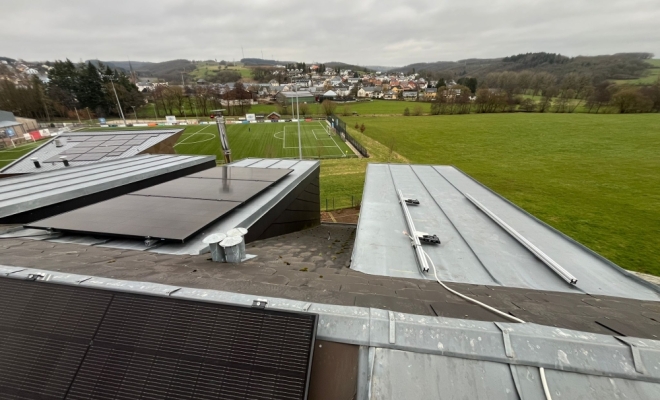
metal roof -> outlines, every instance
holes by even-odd
[[[215,161],[215,156],[143,155],[99,162],[89,165],[74,166],[67,168],[45,172],[40,174],[28,174],[10,178],[0,179],[0,218],[43,207],[143,180],[196,165]]]
[[[317,339],[359,346],[357,399],[432,398],[505,399],[548,400],[541,381],[544,377],[548,393],[554,399],[614,399],[618,398],[657,399],[660,394],[660,341],[595,334],[534,324],[499,323],[414,315],[371,308],[331,305],[271,297],[134,281],[129,281],[43,270],[0,265],[0,277],[43,281],[43,285],[58,284],[199,301],[250,306],[256,298],[267,300],[267,308],[319,314]]]
[[[660,288],[638,278],[527,213],[454,167],[449,166],[368,164],[362,204],[351,268],[370,274],[435,280],[433,272],[421,273],[407,232],[408,227],[395,189],[401,190],[404,196],[419,200],[420,205],[407,207],[417,230],[437,235],[443,244],[423,246],[437,268],[439,278],[444,281],[616,296],[646,300],[660,300]],[[577,279],[577,284],[572,285],[567,282],[532,251],[525,247],[524,241],[540,250]],[[502,227],[496,219],[502,221],[523,238],[518,239]],[[490,216],[467,198],[471,197],[492,215]]]
[[[293,98],[300,97],[313,97],[312,93],[308,91],[291,91],[287,92],[281,91],[283,92],[277,93],[282,95],[285,97]]]
[[[15,126],[22,125],[21,123],[12,121],[0,121],[0,129],[5,128],[7,128]]]
[[[248,158],[229,164],[230,166],[260,168],[293,169],[291,173],[217,221],[189,239],[186,243],[169,243],[154,247],[146,246],[142,240],[103,237],[88,235],[79,236],[65,234],[52,240],[64,243],[76,243],[114,248],[144,250],[158,253],[183,255],[185,254],[196,255],[205,253],[209,251],[209,245],[202,241],[207,235],[219,232],[225,232],[236,227],[244,227],[248,229],[267,213],[288,195],[296,189],[298,185],[319,168],[319,161],[288,159],[272,159]],[[44,232],[37,229],[25,229],[19,232],[26,234]],[[46,241],[50,238],[41,238]]]
[[[43,172],[61,169],[66,167],[62,163],[56,162],[43,162],[46,160],[56,157],[66,151],[76,147],[80,143],[69,141],[61,147],[57,147],[53,142],[57,139],[53,138],[0,170],[0,174],[14,174]],[[109,136],[126,135],[148,135],[152,136],[140,145],[133,146],[118,156],[107,156],[98,161],[70,161],[70,165],[85,165],[97,163],[101,161],[118,159],[133,156],[141,153],[174,135],[178,134],[184,130],[181,129],[171,129],[167,130],[135,130],[113,131],[76,132],[62,133],[56,138],[74,138],[79,135],[83,137],[101,135]],[[41,168],[36,168],[31,158],[36,157],[41,163]]]

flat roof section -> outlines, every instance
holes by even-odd
[[[42,213],[36,211],[52,206],[78,199],[81,207],[90,203],[80,200],[102,192],[111,192],[120,191],[118,195],[126,193],[121,191],[127,187],[139,188],[146,187],[139,182],[147,183],[159,177],[174,179],[173,173],[188,173],[215,166],[215,156],[143,155],[131,157],[68,168],[37,174],[21,175],[0,180],[0,223],[17,222],[25,223],[69,210],[63,209],[59,211],[54,209],[52,213]],[[106,198],[115,196],[109,193]],[[42,215],[35,218],[32,215]]]
[[[554,291],[605,295],[647,300],[660,300],[660,289],[636,277],[525,212],[452,166],[368,164],[361,211],[351,268],[368,274],[434,280],[433,271],[422,273],[408,234],[408,228],[396,190],[401,190],[403,196],[419,200],[419,206],[409,205],[408,209],[417,231],[438,235],[441,245],[421,245],[436,265],[438,276],[442,281],[525,288]],[[495,220],[493,215],[577,279],[577,284],[571,285],[538,256]],[[484,209],[479,208],[470,198],[476,200]]]
[[[66,168],[60,157],[66,156],[70,165],[85,165],[105,160],[111,160],[129,157],[146,152],[163,142],[174,144],[184,129],[169,129],[167,130],[101,131],[89,132],[70,132],[61,134],[23,156],[0,170],[0,174],[13,174],[38,173]],[[40,164],[38,169],[31,158],[36,158]]]

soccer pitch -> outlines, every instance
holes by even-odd
[[[229,124],[227,128],[229,142],[232,152],[232,158],[236,160],[249,157],[284,158],[297,158],[299,153],[298,124],[293,122],[285,123]],[[343,158],[356,157],[352,150],[335,134],[328,131],[327,125],[324,121],[300,122],[302,152],[304,158]],[[178,154],[214,154],[221,158],[217,128],[215,124],[203,126],[188,126],[175,147]]]

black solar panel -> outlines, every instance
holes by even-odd
[[[98,234],[119,235],[143,238],[148,237],[180,241],[184,241],[192,235],[205,227],[240,204],[236,202],[222,202],[207,200],[177,198],[125,195],[32,223],[30,227],[43,228],[54,228],[58,230]]]
[[[205,179],[181,178],[134,192],[131,194],[146,196],[179,197],[224,201],[233,201],[244,202],[263,190],[272,184],[272,182],[248,181],[229,181],[225,182],[219,179]]]
[[[276,182],[293,171],[289,169],[281,169],[233,167],[217,167],[196,173],[188,176],[192,178],[205,178],[220,179],[226,177],[228,179],[241,180]]]
[[[183,242],[236,207],[252,198],[274,183],[269,181],[229,180],[205,178],[204,179],[183,177],[122,196],[32,223],[28,226],[33,228],[50,229],[80,233],[100,234],[171,240]],[[254,169],[246,167],[231,167],[232,173],[237,176],[246,177],[250,174],[242,173],[239,169]],[[85,160],[96,153],[80,155],[76,160]],[[280,176],[284,176],[292,170],[278,170]],[[256,169],[254,177],[259,177],[258,172],[264,169]]]
[[[31,334],[34,325],[28,317],[11,326],[22,331],[17,333],[0,324],[0,398],[59,399],[159,399],[163,398],[228,399],[306,399],[318,317],[314,314],[286,312],[124,293],[0,278],[0,303],[4,309],[33,310],[48,308],[51,301],[66,305],[53,319],[65,317],[65,321],[54,325],[46,323],[49,337]],[[82,340],[66,340],[73,330],[65,323],[85,321],[86,325],[78,335]],[[43,318],[45,313],[34,316]]]
[[[95,161],[99,160],[104,157],[108,153],[85,153],[87,154],[82,154],[75,157],[73,160],[80,161]]]

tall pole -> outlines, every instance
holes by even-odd
[[[302,161],[303,156],[302,153],[302,147],[301,134],[300,123],[299,102],[299,97],[298,90],[297,86],[295,86],[296,90],[296,95],[297,115],[298,131],[299,151],[299,157]]]
[[[126,120],[122,109],[120,103],[112,78],[110,78],[111,83],[116,99],[119,112],[122,119],[124,123],[125,126],[126,124]]]
[[[136,110],[136,106],[130,106],[133,108],[136,122],[137,124],[138,122]]]
[[[79,123],[82,124],[81,120],[76,107],[74,107],[75,112],[77,116]]]
[[[86,107],[87,113],[88,113],[88,117],[91,125],[92,124],[93,124],[91,117],[90,110],[89,112],[89,107]]]

